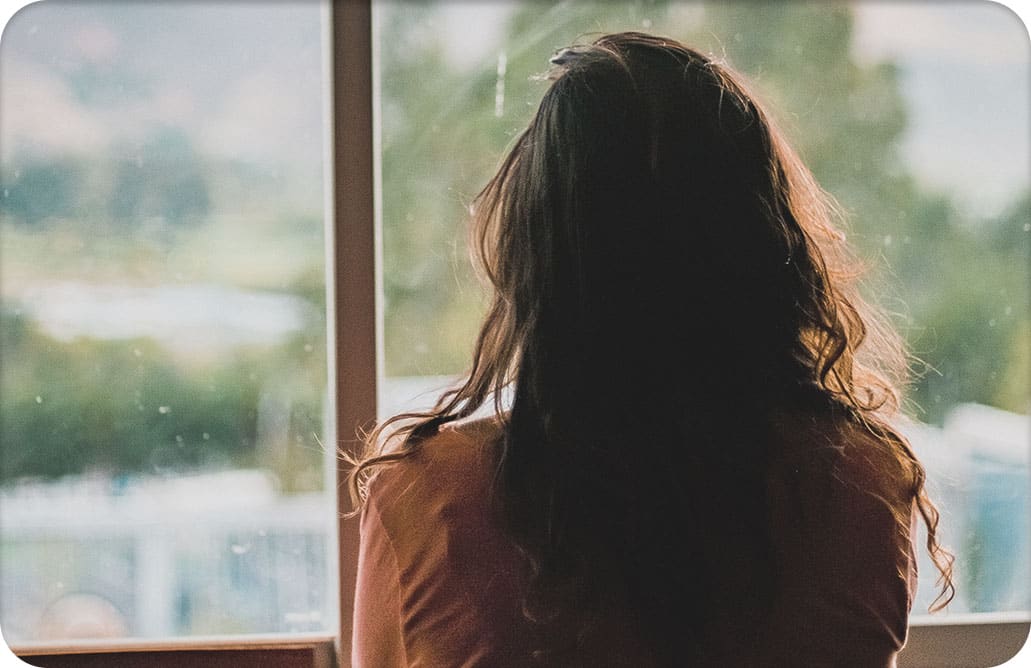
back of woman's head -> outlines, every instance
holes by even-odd
[[[863,338],[863,327],[844,286],[835,283],[841,236],[830,228],[828,202],[738,79],[722,66],[674,42],[640,34],[604,36],[592,45],[568,49],[553,59],[552,82],[535,117],[480,198],[476,217],[479,250],[504,311],[504,327],[519,339],[512,342],[524,361],[520,372],[555,374],[574,386],[633,395],[648,403],[655,397],[688,394],[694,400],[730,395],[772,394],[831,375],[835,355],[846,355],[833,390],[851,395],[870,407],[894,399],[890,383],[864,378],[858,388],[846,374],[854,348],[835,349],[834,337]],[[880,359],[899,363],[897,353]]]
[[[635,609],[645,635],[702,633],[715,595],[711,575],[720,559],[752,565],[739,575],[740,590],[762,607],[776,577],[770,554],[764,483],[769,459],[769,417],[777,409],[802,410],[859,422],[878,434],[913,473],[912,493],[932,526],[937,519],[923,492],[923,469],[884,419],[895,408],[904,360],[899,342],[851,288],[851,262],[832,222],[833,206],[735,73],[673,40],[624,32],[561,51],[551,60],[550,83],[537,113],[476,201],[472,227],[475,255],[494,292],[468,377],[427,413],[402,416],[416,419],[402,428],[403,450],[365,460],[353,479],[356,492],[367,467],[404,457],[440,424],[470,415],[493,397],[502,430],[495,493],[507,527],[533,570],[525,612],[545,627],[584,630],[610,606]],[[513,394],[510,408],[500,402],[505,389]]]

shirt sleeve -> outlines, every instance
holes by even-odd
[[[407,661],[401,627],[400,590],[400,577],[397,559],[391,540],[384,526],[374,499],[370,497],[362,511],[360,523],[360,544],[358,560],[352,636],[352,668],[407,666]]]

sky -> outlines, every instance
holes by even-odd
[[[1029,98],[1031,48],[1027,30],[1018,16],[1002,5],[982,0],[975,2],[866,2],[856,5],[855,55],[868,62],[892,58],[901,65],[903,89],[912,119],[904,143],[904,155],[923,184],[954,194],[961,204],[974,212],[991,212],[1011,200],[1014,195],[1029,186],[1031,154]]]

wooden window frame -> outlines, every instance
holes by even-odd
[[[380,300],[380,245],[378,217],[378,156],[373,15],[371,0],[324,0],[324,13],[327,146],[325,163],[326,181],[328,335],[329,399],[335,421],[336,442],[343,448],[355,448],[357,429],[370,425],[377,417],[377,383],[382,367]],[[84,642],[75,644],[15,646],[13,651],[29,663],[58,668],[194,666],[200,668],[226,668],[246,665],[291,668],[349,667],[357,560],[339,557],[358,554],[358,522],[342,518],[349,504],[345,486],[346,469],[334,463],[337,518],[336,551],[329,557],[336,565],[338,600],[337,621],[332,633],[206,638],[180,638],[164,641]],[[1029,613],[998,613],[917,619],[910,627],[908,643],[899,658],[898,668],[961,668],[996,666],[1017,654],[1031,654],[1025,646],[1031,627]]]

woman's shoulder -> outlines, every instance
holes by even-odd
[[[774,439],[772,470],[803,475],[810,480],[822,481],[835,487],[849,489],[880,497],[892,505],[908,507],[911,501],[914,478],[914,462],[910,459],[902,437],[889,426],[873,420],[863,419],[843,411],[824,412],[781,411],[773,415],[771,422]]]
[[[381,514],[387,516],[401,514],[406,521],[411,521],[414,512],[421,508],[431,512],[454,514],[461,506],[480,505],[488,491],[497,458],[497,444],[502,432],[498,418],[488,417],[480,419],[448,423],[420,441],[405,457],[380,467],[370,480],[368,502],[375,505]]]
[[[529,661],[514,661],[511,657],[522,656],[527,641],[519,602],[524,572],[521,557],[495,519],[490,498],[496,440],[502,431],[495,421],[480,420],[445,426],[423,440],[401,460],[380,468],[369,483],[369,494],[362,518],[362,541],[371,556],[359,562],[359,572],[376,592],[383,581],[393,582],[397,592],[397,615],[388,622],[404,652],[407,665],[457,666],[462,665],[529,665]],[[392,569],[384,570],[383,562],[392,563]]]

